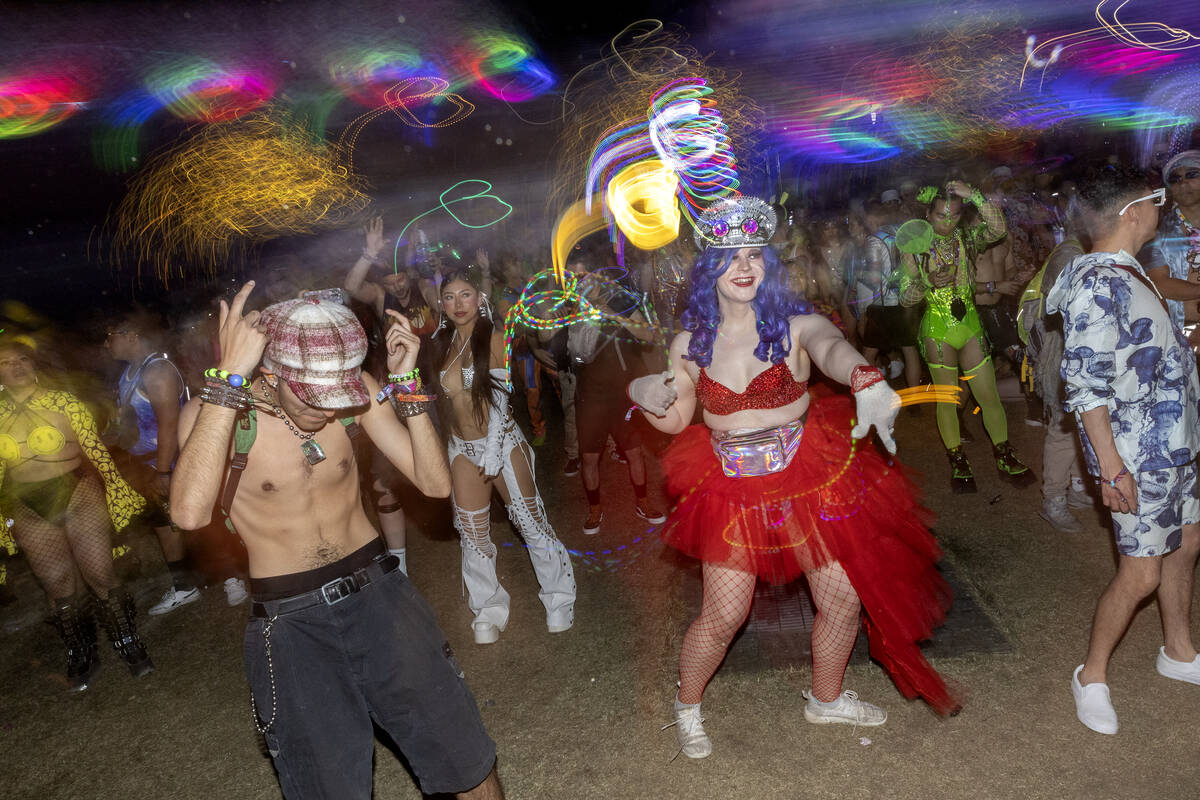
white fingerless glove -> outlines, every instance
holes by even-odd
[[[889,453],[896,454],[896,445],[893,435],[894,424],[900,405],[900,398],[885,381],[880,380],[855,393],[857,423],[850,433],[854,439],[861,439],[869,434],[872,426],[876,429],[877,434]]]
[[[672,384],[674,379],[673,372],[669,370],[661,373],[646,375],[629,382],[627,389],[627,395],[634,404],[657,417],[662,417],[666,415],[667,411],[677,398],[677,393]]]
[[[483,458],[483,470],[486,477],[494,477],[500,473],[503,465],[503,439],[509,416],[510,392],[495,388],[494,383],[491,390],[492,406],[489,412],[487,436]],[[507,388],[510,375],[507,370],[491,369],[488,375]]]

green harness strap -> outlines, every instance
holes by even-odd
[[[233,533],[237,533],[230,516],[230,509],[248,460],[248,455],[256,439],[257,433],[257,420],[256,409],[252,408],[243,414],[239,414],[234,431],[234,452],[220,505],[228,529]],[[356,440],[363,430],[353,417],[338,419],[343,426],[352,442]]]

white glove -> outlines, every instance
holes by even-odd
[[[489,412],[487,436],[483,458],[483,474],[490,479],[500,474],[503,463],[503,438],[509,415],[510,393],[493,387],[491,391],[491,408]],[[507,370],[492,369],[488,375],[507,388],[510,375]]]
[[[627,388],[627,392],[629,399],[639,407],[660,418],[666,415],[668,409],[677,399],[677,392],[672,385],[674,379],[673,372],[669,370],[661,373],[642,376],[630,382]]]
[[[850,433],[854,439],[861,439],[869,434],[873,425],[881,441],[890,454],[896,454],[896,445],[893,435],[894,424],[900,405],[900,398],[885,381],[881,380],[855,393],[857,423]]]

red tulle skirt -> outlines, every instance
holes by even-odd
[[[897,463],[886,463],[868,439],[856,442],[850,437],[854,406],[848,397],[826,395],[818,389],[812,400],[799,449],[787,469],[767,476],[732,478],[725,476],[711,446],[709,428],[694,424],[677,436],[662,458],[669,493],[676,503],[660,535],[667,544],[706,562],[751,572],[772,583],[787,583],[807,571],[836,561],[842,565],[862,602],[872,657],[882,663],[906,698],[920,696],[941,714],[952,713],[961,706],[917,647],[943,622],[953,594],[935,566],[942,552],[926,526],[933,516],[919,504],[919,491]]]

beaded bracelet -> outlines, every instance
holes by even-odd
[[[979,207],[986,203],[986,198],[980,190],[976,189],[972,189],[969,199],[970,203],[978,208]]]
[[[389,373],[388,377],[388,381],[392,383],[402,383],[410,381],[419,381],[420,377],[420,368],[414,368],[411,370],[402,374],[397,374]]]
[[[883,373],[877,368],[865,364],[861,364],[854,367],[851,373],[849,384],[852,393],[856,394],[871,386],[884,380]]]
[[[390,397],[406,397],[417,396],[422,388],[422,384],[418,381],[410,381],[405,383],[390,382],[381,387],[380,391],[376,394],[376,401],[382,403]]]
[[[1129,473],[1127,468],[1123,466],[1121,470],[1110,480],[1102,479],[1104,483],[1107,483],[1110,487],[1115,489],[1120,479],[1128,475]]]
[[[230,386],[236,388],[240,388],[250,383],[246,378],[238,374],[215,368],[205,369],[203,374],[207,378],[214,378],[226,383]]]
[[[387,266],[387,264],[380,258],[378,253],[370,253],[364,246],[362,253],[362,258],[367,261],[378,266]]]

